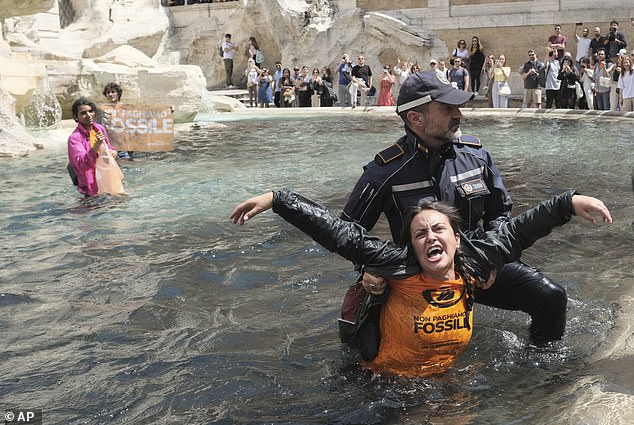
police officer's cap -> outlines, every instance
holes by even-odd
[[[454,105],[461,105],[475,97],[473,93],[454,88],[449,81],[435,71],[431,70],[416,73],[411,75],[403,82],[398,95],[396,112],[399,114],[405,111],[430,102],[434,100],[447,104]]]

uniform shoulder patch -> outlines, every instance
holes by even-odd
[[[474,147],[482,147],[482,145],[478,137],[469,135],[463,135],[459,138],[454,140],[454,143],[458,144],[471,146]]]
[[[380,164],[386,164],[399,157],[405,154],[405,152],[401,146],[397,144],[391,146],[378,153],[375,158],[375,161]]]

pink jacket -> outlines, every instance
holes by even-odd
[[[95,175],[96,161],[98,154],[94,153],[90,147],[90,137],[89,133],[82,125],[78,124],[74,131],[70,135],[68,141],[68,155],[69,161],[76,173],[78,178],[78,191],[86,196],[94,196],[98,194],[98,188]],[[106,143],[109,149],[112,149],[105,129],[102,125],[95,123],[93,125],[96,130],[100,130],[105,136]]]

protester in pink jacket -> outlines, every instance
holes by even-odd
[[[112,150],[105,128],[99,124],[94,122],[96,107],[94,103],[85,98],[81,98],[73,103],[72,108],[73,117],[78,124],[74,131],[70,135],[68,141],[68,154],[69,162],[77,177],[77,181],[78,191],[87,197],[98,195],[98,189],[95,172],[96,166],[96,161],[102,148],[102,144],[105,143],[108,149]]]

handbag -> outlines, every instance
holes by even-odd
[[[117,195],[126,194],[122,184],[122,180],[124,176],[115,159],[112,157],[105,142],[102,146],[99,156],[96,161],[96,167],[95,172],[98,189],[98,194],[106,193],[112,195]]]
[[[498,92],[499,95],[502,96],[510,96],[511,94],[511,90],[508,84],[503,84],[505,85],[500,86]]]
[[[334,102],[335,102],[339,99],[337,99],[337,95],[335,92],[333,87],[331,83],[327,82],[325,82],[324,85],[325,89],[327,90],[328,98]]]
[[[583,98],[584,94],[583,88],[579,81],[576,81],[575,84],[575,91],[577,99]]]
[[[610,88],[611,86],[611,79],[608,74],[608,76],[600,76],[599,79],[599,86],[603,87],[604,88]]]

